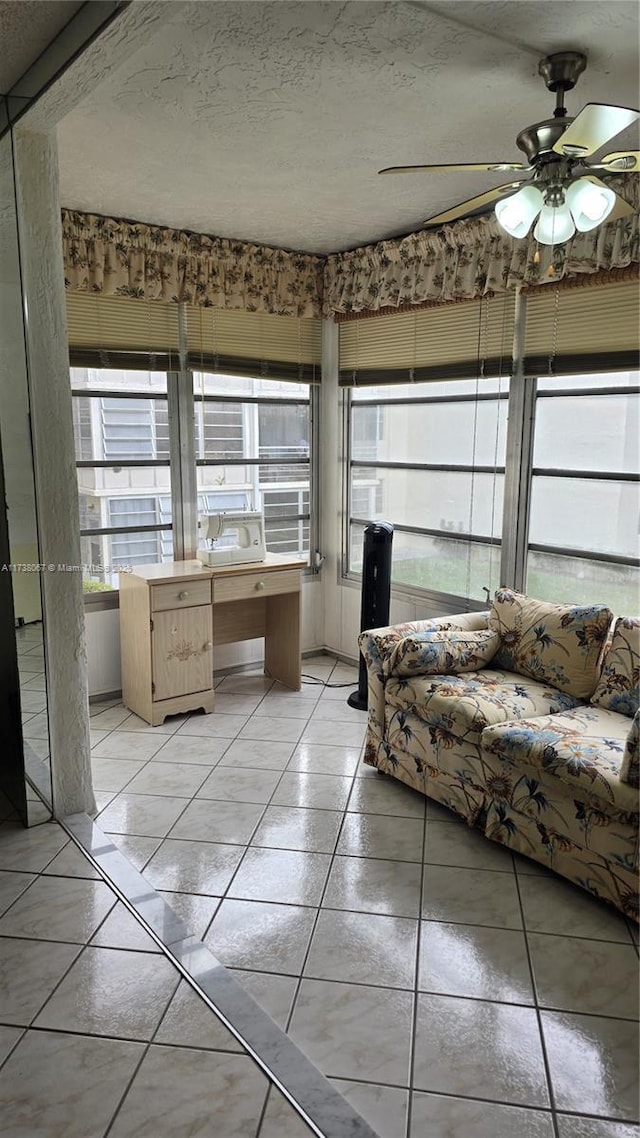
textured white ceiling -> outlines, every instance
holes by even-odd
[[[200,0],[174,6],[166,2],[161,24],[144,45],[59,124],[61,195],[64,206],[296,249],[323,252],[348,248],[418,228],[424,218],[504,180],[504,175],[460,174],[377,178],[381,166],[410,163],[519,159],[514,136],[526,125],[551,116],[555,101],[537,74],[538,61],[545,53],[571,48],[587,52],[588,68],[567,100],[570,115],[590,101],[638,105],[638,4],[613,0],[453,0],[434,2],[320,2]]]
[[[0,56],[0,92],[6,94],[82,5],[78,0],[18,0],[7,2],[0,2],[0,44],[2,48]]]

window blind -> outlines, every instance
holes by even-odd
[[[317,318],[303,318],[258,313],[241,310],[225,310],[187,306],[187,341],[189,365],[197,370],[314,384],[321,381],[321,321]]]
[[[68,333],[71,363],[75,366],[122,369],[175,370],[180,367],[180,309],[186,313],[186,338],[184,344],[188,365],[194,369],[306,383],[319,383],[321,376],[321,320],[248,312],[240,310],[222,310],[126,297],[113,297],[68,291],[66,295]]]
[[[71,366],[159,371],[176,370],[179,366],[179,338],[178,305],[124,297],[107,297],[97,294],[66,291],[67,323]]]
[[[573,287],[554,287],[551,283],[526,296],[525,369],[531,375],[566,375],[611,370],[636,370],[640,365],[640,286],[637,279],[599,284],[582,283]]]
[[[339,361],[341,386],[396,384],[477,377],[482,360],[484,375],[509,373],[511,366],[515,299],[512,293],[497,296],[370,318],[349,320],[339,325]]]

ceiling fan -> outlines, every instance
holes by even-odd
[[[586,232],[608,220],[613,220],[634,212],[633,207],[596,176],[595,171],[611,174],[640,171],[640,151],[611,152],[595,163],[587,160],[608,141],[640,118],[640,110],[595,103],[586,104],[575,118],[568,117],[564,102],[564,94],[574,87],[587,62],[585,54],[575,51],[564,51],[547,56],[539,62],[539,72],[549,90],[556,93],[556,105],[553,117],[527,127],[518,134],[516,141],[528,162],[501,162],[403,166],[383,168],[379,174],[449,171],[504,171],[525,180],[513,180],[471,198],[426,220],[424,226],[434,227],[466,217],[495,201],[495,215],[500,224],[513,238],[525,237],[538,217],[533,236],[541,243],[551,245],[567,241],[577,230]]]

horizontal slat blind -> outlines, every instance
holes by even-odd
[[[340,349],[340,385],[345,386],[453,379],[476,377],[483,359],[485,375],[508,372],[511,364],[513,340],[514,293],[372,318],[350,320],[339,325]]]
[[[559,288],[549,285],[527,296],[526,312],[525,369],[530,374],[555,374],[562,375],[604,371],[609,369],[634,370],[639,367],[640,329],[640,287],[637,279],[618,283]]]
[[[188,364],[194,369],[307,383],[319,383],[321,375],[321,319],[283,316],[232,310],[220,310],[186,305],[186,319]],[[113,297],[68,291],[66,295],[68,331],[71,361],[75,366],[156,370],[178,369],[179,365],[179,305],[126,297]]]
[[[162,370],[178,369],[179,364],[178,305],[124,297],[105,297],[101,295],[68,291],[66,295],[68,335],[71,362],[74,366],[122,369]]]
[[[195,369],[305,383],[319,383],[321,376],[321,320],[316,318],[302,318],[241,311],[187,306],[187,336],[189,365]]]

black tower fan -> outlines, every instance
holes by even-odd
[[[389,623],[393,526],[387,522],[369,524],[364,530],[361,611],[360,631],[373,628],[385,627]],[[358,689],[350,694],[347,701],[350,706],[362,710],[367,710],[368,698],[367,666],[362,655],[360,655]]]

